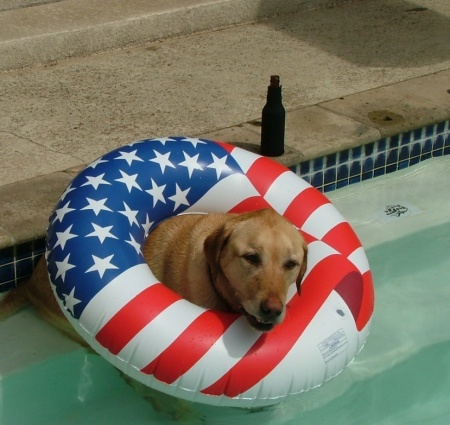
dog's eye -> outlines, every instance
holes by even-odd
[[[292,260],[290,260],[286,262],[284,266],[286,270],[291,270],[298,266],[298,263]]]
[[[243,257],[248,263],[254,266],[259,266],[261,263],[261,259],[259,255],[254,253],[250,253],[248,254],[244,254]]]

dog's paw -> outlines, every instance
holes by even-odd
[[[0,322],[5,320],[24,308],[29,305],[28,299],[21,286],[20,286],[3,295],[0,299]]]
[[[122,375],[123,379],[141,396],[150,403],[157,414],[164,418],[178,423],[185,424],[200,425],[205,424],[205,420],[195,406],[195,404],[163,393],[148,387],[141,383],[123,374]]]

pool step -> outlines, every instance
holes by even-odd
[[[155,0],[150,2],[145,0],[129,0],[125,2],[117,0],[65,0],[61,1],[49,0],[5,0],[0,6],[0,71],[10,70],[42,64],[47,64],[75,57],[81,57],[101,52],[139,45],[169,38],[183,36],[204,31],[210,31],[241,24],[259,21],[273,17],[307,10],[335,6],[352,0],[317,0],[313,1],[297,0],[284,1],[238,0]]]

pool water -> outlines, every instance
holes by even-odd
[[[319,388],[308,392],[289,402],[256,411],[193,405],[175,421],[185,423],[267,425],[303,424],[314,425],[401,425],[406,424],[449,425],[450,418],[450,158],[429,160],[411,169],[336,191],[329,196],[355,228],[365,245],[374,276],[376,295],[375,313],[370,334],[365,347],[349,367],[336,377]],[[0,425],[107,424],[163,424],[176,422],[154,411],[152,406],[127,385],[116,370],[100,357],[66,340],[36,316],[30,308],[0,324]]]

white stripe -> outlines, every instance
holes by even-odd
[[[317,208],[305,222],[301,228],[302,230],[316,238],[321,239],[332,229],[336,226],[341,223],[346,222],[344,218],[338,211],[331,203],[327,203]]]
[[[297,288],[296,282],[293,282],[289,287],[286,298],[286,304],[290,302],[297,294],[298,291]]]
[[[348,256],[349,261],[353,263],[357,268],[360,272],[362,274],[363,274],[370,270],[370,268],[368,260],[364,251],[363,247],[359,247],[353,252]]]
[[[245,317],[240,317],[230,326],[222,336],[198,362],[174,383],[179,387],[201,391],[214,383],[230,370],[248,351],[255,342],[261,337],[261,333],[252,328]]]
[[[236,173],[229,176],[220,181],[212,188],[196,203],[190,206],[186,211],[189,212],[226,212],[230,210],[238,204],[249,197],[260,195],[245,175]]]
[[[147,288],[158,282],[158,281],[151,272],[147,264],[139,264],[130,268],[119,275],[93,297],[89,303],[85,308],[79,319],[79,325],[87,332],[91,335],[95,335],[120,309],[140,293]]]
[[[332,255],[339,254],[339,252],[327,244],[321,241],[314,241],[309,244],[308,247],[307,270],[304,278],[311,272],[314,267],[324,259]]]
[[[120,359],[140,369],[146,366],[158,356],[177,339],[189,325],[206,310],[193,304],[185,300],[179,300],[168,307],[156,317],[135,336],[117,355]],[[182,352],[179,357],[182,358]]]
[[[262,157],[256,154],[240,148],[234,148],[230,155],[235,159],[239,166],[244,172],[245,173],[247,173],[250,168],[254,163],[257,160],[261,158]]]
[[[303,278],[301,282],[304,282],[313,269],[322,261],[329,256],[337,254],[342,255],[333,248],[327,244],[321,241],[314,241],[308,245],[308,250],[307,269]],[[292,296],[294,295],[292,285],[288,292],[288,300],[290,301]],[[295,284],[294,286],[295,290],[296,288]]]
[[[283,214],[295,198],[304,190],[311,187],[308,183],[289,170],[281,174],[272,184],[264,196],[268,203],[281,214]]]

